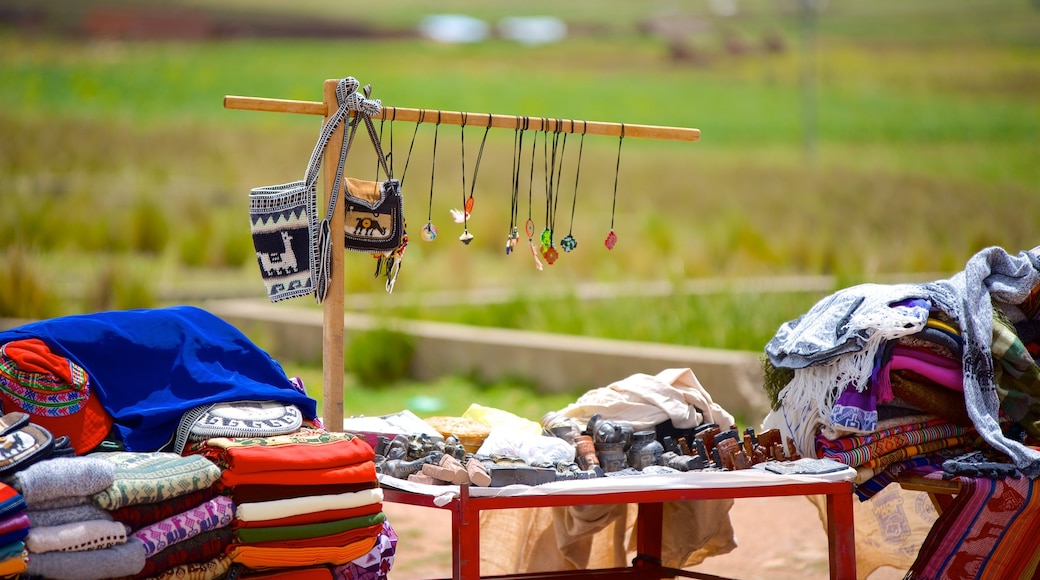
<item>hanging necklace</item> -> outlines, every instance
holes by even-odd
[[[462,222],[465,228],[459,240],[468,245],[473,240],[473,235],[468,232],[468,220],[472,213],[475,201],[474,196],[476,181],[483,152],[492,122],[492,115],[488,114],[488,122],[476,158],[468,196],[467,199],[466,182],[465,128],[468,121],[468,113],[463,112],[460,134],[461,148],[461,165],[462,187],[463,210],[452,209],[451,213],[456,223]]]
[[[457,223],[463,223],[465,229],[458,239],[465,245],[469,245],[473,239],[473,235],[468,232],[468,218],[472,208],[472,204],[467,202],[466,195],[466,178],[465,133],[465,128],[468,118],[468,114],[463,111],[460,131],[461,149],[461,174],[462,190],[463,210],[458,210],[454,209],[450,210],[454,220]]]
[[[556,261],[559,255],[554,244],[556,210],[558,206],[559,194],[559,181],[562,171],[565,152],[567,134],[563,133],[562,145],[558,148],[561,133],[560,128],[561,120],[557,119],[554,133],[550,165],[547,184],[547,228],[542,237],[542,255],[551,266]],[[557,157],[559,157],[559,166],[557,167]]]
[[[622,122],[620,133],[617,160],[615,175],[614,189],[611,216],[611,228],[604,242],[605,247],[609,250],[613,249],[617,242],[617,237],[614,231],[614,223],[616,208],[616,199],[621,153],[621,148],[625,134],[624,124]]]
[[[529,240],[529,244],[535,263],[537,269],[542,271],[543,267],[538,255],[540,255],[533,240],[534,228],[532,213],[533,182],[534,162],[538,133],[536,132],[532,143],[528,203],[528,218],[525,226],[525,230]]]
[[[415,126],[406,158],[404,167],[402,171],[400,182],[403,189],[419,126],[425,121],[425,109],[420,109],[419,119]],[[431,188],[429,200],[428,221],[421,229],[421,236],[424,241],[431,242],[436,239],[438,233],[436,228],[432,223],[432,188]],[[391,140],[393,134],[391,129]]]
[[[441,120],[441,114],[438,110],[438,117],[435,128],[431,161],[431,169],[430,188],[428,210],[428,223],[423,227],[422,232],[423,239],[427,241],[431,241],[435,240],[438,234],[437,228],[432,223],[432,205],[435,171],[439,127]]]
[[[575,185],[572,200],[572,209],[568,234],[561,241],[561,246],[565,252],[572,252],[577,246],[577,240],[572,236],[573,227],[573,223],[576,205],[576,200],[578,189],[578,183],[580,175],[580,165],[582,158],[584,137],[587,129],[587,122],[583,121],[583,129],[579,145],[579,152],[576,167]]]
[[[520,129],[522,124],[519,115],[516,119],[516,126],[514,134],[514,139],[512,179],[510,224],[505,246],[505,254],[510,255],[518,240],[518,230],[517,226],[518,212],[518,202],[519,190],[521,157],[523,140],[523,133]]]

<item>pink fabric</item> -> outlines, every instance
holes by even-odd
[[[208,531],[228,525],[234,516],[234,508],[232,500],[226,496],[218,496],[194,508],[167,518],[134,532],[133,537],[138,538],[145,545],[146,557],[150,557],[169,546]]]
[[[934,382],[939,385],[958,392],[963,392],[963,370],[960,362],[940,355],[926,349],[913,348],[904,346],[895,346],[891,358],[878,375],[878,381],[876,387],[878,402],[888,402],[894,398],[890,378],[890,372],[898,370],[910,370]]]

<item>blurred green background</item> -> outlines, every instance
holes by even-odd
[[[572,232],[579,248],[538,272],[524,243],[509,257],[502,250],[509,229],[515,131],[492,129],[481,161],[468,247],[456,241],[463,228],[448,216],[468,193],[483,128],[385,122],[379,125],[403,186],[412,241],[395,292],[387,297],[369,256],[346,256],[347,306],[386,314],[758,352],[781,323],[799,315],[826,292],[856,282],[932,278],[958,271],[974,252],[994,244],[1015,252],[1039,245],[1040,202],[1040,3],[1028,0],[919,0],[911,2],[752,0],[445,2],[391,1],[350,6],[331,0],[268,1],[212,0],[109,2],[12,0],[0,11],[0,317],[39,318],[86,311],[203,302],[211,297],[264,297],[249,234],[246,201],[249,188],[300,179],[321,123],[319,118],[223,109],[225,94],[320,101],[323,80],[353,75],[389,106],[699,128],[703,137],[696,143],[624,139],[597,137],[584,138],[580,167],[577,135],[567,141],[555,216],[557,239]],[[488,25],[488,38],[474,43],[438,43],[418,32],[431,13],[473,16]],[[566,37],[534,45],[502,36],[504,18],[550,16],[566,25]],[[548,221],[541,154],[529,188],[520,187],[519,226],[530,216],[539,233]],[[348,173],[374,180],[376,162],[366,146],[352,149]],[[646,296],[610,288],[663,282],[670,290]],[[421,242],[417,231],[429,218],[441,231],[434,243]],[[576,290],[588,284],[606,284],[601,298],[589,299]],[[690,281],[716,280],[713,292],[688,292]],[[612,221],[620,242],[611,252],[602,245]],[[473,297],[491,289],[505,298],[485,306]],[[733,291],[750,277],[763,281],[756,291]]]

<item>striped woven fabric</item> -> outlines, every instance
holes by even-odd
[[[1040,535],[1040,480],[1021,477],[1000,480],[960,477],[961,491],[935,522],[905,578],[909,580],[927,580],[943,578],[973,578],[977,580],[1023,580],[1035,577],[1040,559],[1036,540]]]

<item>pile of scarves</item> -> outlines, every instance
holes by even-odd
[[[840,290],[818,302],[806,314],[781,326],[766,348],[765,387],[774,404],[762,428],[776,428],[793,441],[801,455],[832,458],[857,468],[857,495],[865,502],[908,471],[938,474],[970,452],[980,450],[1018,475],[1005,481],[946,473],[962,482],[955,509],[942,514],[930,532],[908,579],[940,578],[968,569],[972,577],[1030,577],[1040,560],[1040,541],[1036,540],[1037,511],[1032,499],[1040,473],[1040,324],[1040,248],[1013,256],[999,248],[988,248],[974,255],[964,270],[949,279],[923,284],[878,285],[864,284]],[[999,526],[1007,525],[1026,535],[991,533]]]
[[[0,577],[6,578],[17,576],[25,571],[28,557],[24,540],[28,534],[30,523],[26,513],[27,507],[24,497],[13,488],[0,482]]]
[[[212,438],[193,445],[185,452],[207,457],[222,469],[221,481],[236,505],[232,524],[234,539],[227,552],[240,577],[344,578],[385,577],[392,563],[397,540],[382,510],[383,495],[377,481],[372,448],[359,436],[313,429],[302,429],[294,434],[257,438]]]

